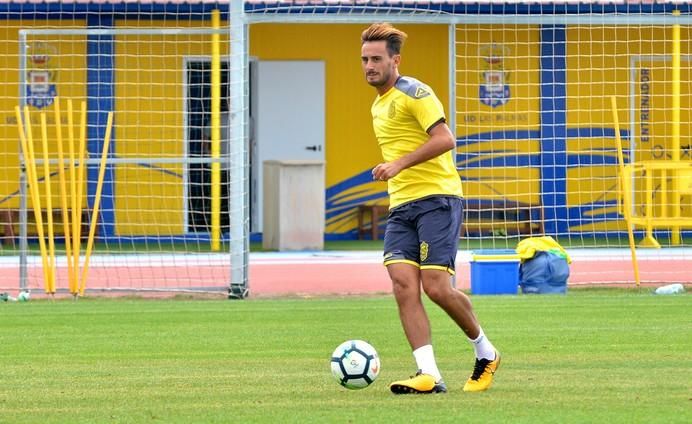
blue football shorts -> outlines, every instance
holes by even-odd
[[[385,266],[396,263],[407,263],[418,267],[422,270],[429,269],[445,270],[454,276],[455,270],[455,262],[460,235],[463,208],[461,198],[449,196],[431,196],[395,207],[389,212],[384,240],[384,255],[383,260]]]

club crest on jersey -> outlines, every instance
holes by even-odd
[[[419,99],[427,96],[431,94],[430,93],[425,87],[421,86],[419,87],[417,87],[414,97],[417,99]]]
[[[509,47],[498,44],[483,45],[478,51],[483,60],[481,72],[481,83],[479,87],[479,99],[481,103],[494,108],[505,104],[509,101],[511,96],[510,89],[508,82],[510,75],[504,64],[504,58],[511,53]]]
[[[392,101],[389,106],[388,111],[388,118],[391,119],[395,118],[397,106],[395,101]]]
[[[428,256],[429,250],[429,245],[424,241],[423,240],[420,244],[420,261],[422,262],[426,260]]]
[[[49,44],[44,42],[37,42],[31,44],[28,49],[27,79],[26,83],[26,103],[39,109],[51,105],[57,93],[55,82],[56,71],[52,67],[51,62],[57,55],[57,49]]]

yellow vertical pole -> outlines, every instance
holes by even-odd
[[[42,262],[44,281],[44,290],[49,293],[50,283],[48,257],[44,237],[40,195],[33,144],[30,116],[28,105],[24,109],[24,128],[22,125],[22,118],[20,110],[16,105],[15,111],[22,150],[26,164],[26,170],[29,183],[29,188],[37,229],[39,245]]]
[[[660,187],[661,209],[660,207],[661,212],[660,217],[663,218],[668,218],[668,208],[667,204],[668,200],[668,188],[667,181],[668,173],[666,169],[659,170],[660,176]]]
[[[673,163],[677,164],[680,160],[680,104],[681,88],[680,90],[681,47],[680,24],[674,24],[672,30],[673,34],[672,39],[672,109],[671,117],[672,123],[672,135],[671,158]],[[677,169],[673,169],[671,174],[672,180],[672,218],[680,218],[680,187],[678,179],[679,173]],[[680,226],[673,226],[671,229],[671,241],[672,245],[681,245]],[[680,17],[680,10],[674,10],[673,16]]]
[[[643,164],[643,170],[642,170],[645,183],[644,203],[645,207],[643,218],[645,223],[645,236],[639,244],[640,247],[655,248],[660,248],[661,246],[654,236],[653,232],[655,215],[653,188],[653,181],[656,170],[645,161]],[[662,213],[665,214],[665,209],[668,205],[661,205]],[[666,199],[666,195],[662,195],[661,198]]]
[[[218,32],[213,32],[212,37],[211,80],[211,156],[213,160],[211,167],[211,247],[212,251],[220,251],[220,243],[221,183],[221,172],[219,160],[220,156],[220,115],[221,93],[221,75],[220,52],[220,36]],[[212,11],[212,28],[218,31],[220,28],[220,11],[216,9]]]
[[[44,179],[46,199],[47,224],[48,234],[49,269],[50,277],[49,281],[50,285],[49,294],[55,294],[55,247],[52,199],[51,180],[48,146],[47,124],[46,115],[43,111],[40,115],[42,141],[43,157]]]
[[[616,207],[617,205],[616,213],[620,214],[624,216],[623,207],[624,209],[623,201],[624,203],[623,197],[624,187],[622,187],[622,181],[625,177],[621,178],[617,178],[616,180],[617,200]]]
[[[62,214],[64,235],[65,239],[65,252],[67,265],[68,285],[71,289],[73,274],[71,243],[70,218],[68,212],[68,195],[64,167],[64,157],[62,131],[61,113],[60,104],[60,100],[57,96],[54,100],[54,114],[56,125],[56,134],[58,158],[58,172]]]
[[[640,287],[640,278],[633,232],[633,226],[631,220],[631,210],[632,204],[631,193],[629,185],[625,179],[626,175],[624,163],[624,158],[621,139],[616,97],[611,95],[611,104],[614,123],[617,146],[619,170],[619,178],[622,178],[621,185],[624,190],[624,205],[623,209],[628,233],[629,244],[633,266],[636,287]]]
[[[108,114],[106,131],[103,144],[103,149],[100,161],[98,177],[93,209],[86,249],[79,293],[83,296],[87,279],[89,263],[97,224],[100,205],[101,195],[109,148],[113,119],[113,112],[109,112]]]
[[[74,261],[77,271],[79,268],[81,249],[81,235],[82,219],[83,191],[86,168],[85,162],[87,153],[86,148],[87,116],[86,102],[82,101],[80,107],[80,114],[79,141],[78,150],[79,160],[78,167],[76,171],[76,187],[77,213],[75,221],[76,231],[74,235],[75,242],[73,246]],[[76,297],[79,293],[79,287],[83,284],[78,281],[79,277],[79,273],[75,272],[75,293],[72,294]]]
[[[646,239],[649,240],[655,239],[653,235],[653,227],[654,209],[653,205],[654,201],[653,188],[653,179],[654,169],[647,169],[645,177],[645,194],[646,204],[645,208],[646,230]]]
[[[77,178],[75,166],[75,144],[73,108],[73,104],[72,99],[68,99],[67,103],[68,133],[69,177],[70,191],[71,223],[72,225],[71,234],[74,241],[72,245],[74,251],[76,248],[76,240],[78,236],[78,225],[77,216],[81,216],[81,212],[77,210],[77,188],[76,186]],[[78,292],[78,283],[77,283],[79,264],[78,260],[79,256],[79,252],[72,252],[72,257],[71,262],[73,265],[73,272],[69,282],[69,290],[72,295],[76,296]]]

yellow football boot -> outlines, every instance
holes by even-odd
[[[406,380],[396,381],[390,384],[390,390],[395,394],[419,394],[442,393],[446,393],[447,389],[445,383],[441,380],[437,382],[435,381],[434,377],[428,374],[424,374],[419,370],[416,375]]]
[[[476,359],[474,369],[472,374],[467,381],[463,389],[466,392],[477,392],[486,390],[491,386],[495,373],[499,366],[501,358],[499,352],[495,351],[495,360],[483,359]]]

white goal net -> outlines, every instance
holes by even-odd
[[[24,28],[19,31],[19,73],[21,88],[17,104],[28,111],[27,134],[33,134],[34,158],[23,155],[22,166],[35,165],[45,236],[52,234],[54,249],[40,249],[27,241],[37,237],[34,204],[28,200],[24,219],[19,219],[22,247],[22,288],[44,288],[42,259],[49,255],[55,277],[45,291],[58,292],[71,288],[67,268],[89,267],[81,284],[89,291],[191,291],[228,292],[231,296],[244,297],[247,293],[248,226],[247,221],[247,147],[244,129],[246,82],[237,78],[244,75],[244,39],[235,40],[242,47],[232,56],[228,24],[221,27],[217,14],[216,28],[205,20],[171,21],[123,20],[109,28]],[[58,157],[58,140],[63,137],[64,151],[73,139],[76,151],[82,122],[86,134],[83,178],[68,170],[81,162]],[[81,235],[71,232],[72,247],[81,238],[81,259],[76,262],[69,253],[63,223],[65,217],[82,219]],[[102,179],[98,179],[109,112],[114,116]],[[67,188],[76,183],[82,193],[77,203],[72,201],[76,194],[62,188],[58,176],[63,170]],[[90,227],[96,227],[92,252],[84,251]],[[76,216],[69,210],[79,203],[83,206]],[[86,115],[80,116],[80,104],[86,105]],[[47,141],[45,154],[41,144],[43,136]],[[71,115],[67,109],[68,101],[74,104]],[[45,159],[49,161],[48,173],[44,172]],[[42,133],[41,118],[47,123]],[[234,74],[231,67],[242,67]],[[26,198],[30,191],[22,188]]]

